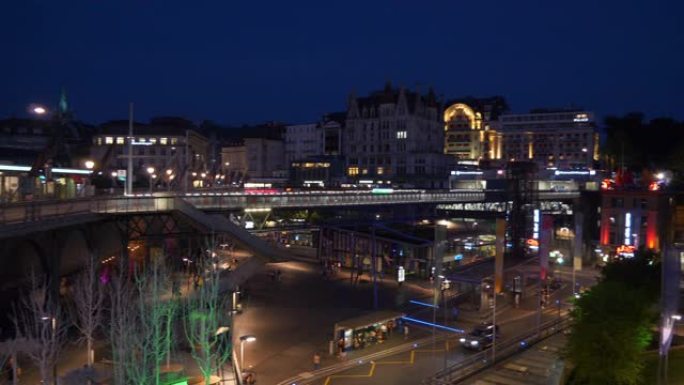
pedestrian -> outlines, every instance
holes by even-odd
[[[320,367],[320,362],[321,358],[318,352],[315,352],[313,356],[313,362],[314,370],[318,370]]]
[[[338,356],[341,358],[343,358],[344,352],[345,343],[343,338],[340,338],[338,341]]]
[[[403,329],[404,335],[404,339],[407,340],[409,335],[409,329],[408,325],[404,324]]]

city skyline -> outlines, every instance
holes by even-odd
[[[382,87],[386,81],[412,89],[432,87],[446,99],[469,95],[477,96],[504,95],[515,113],[533,108],[578,106],[604,116],[643,110],[648,117],[665,116],[684,119],[684,112],[676,101],[682,99],[682,34],[675,18],[683,6],[662,1],[651,5],[604,2],[600,4],[576,3],[555,9],[548,5],[498,3],[490,9],[473,3],[417,8],[405,4],[311,6],[271,5],[267,14],[250,5],[207,5],[190,9],[175,3],[135,5],[120,2],[115,5],[18,3],[4,6],[1,33],[14,36],[7,49],[16,57],[0,66],[14,76],[5,79],[5,93],[0,98],[0,115],[23,116],[29,103],[56,104],[60,88],[65,87],[77,116],[85,121],[101,122],[126,116],[129,100],[136,104],[136,118],[144,120],[154,116],[184,116],[195,121],[207,119],[231,125],[272,120],[293,123],[316,121],[323,113],[344,110],[349,93],[364,94]]]

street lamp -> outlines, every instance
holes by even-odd
[[[150,166],[146,170],[148,174],[148,179],[149,191],[151,194],[153,187],[153,179],[156,179],[155,168]]]
[[[240,366],[243,371],[244,369],[244,343],[247,342],[251,342],[256,341],[256,337],[252,335],[246,335],[240,337],[240,358],[241,358],[240,362]]]
[[[33,114],[38,115],[43,115],[47,113],[47,109],[45,107],[38,105],[34,105],[30,110]]]
[[[85,166],[88,170],[92,170],[94,168],[95,164],[95,162],[91,160],[86,160],[84,164],[85,164]]]

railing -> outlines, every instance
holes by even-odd
[[[570,318],[564,318],[551,321],[541,325],[539,332],[535,331],[518,337],[505,340],[501,342],[496,342],[496,356],[492,360],[493,349],[491,348],[467,357],[453,365],[436,373],[422,382],[423,385],[442,385],[455,384],[501,361],[506,359],[519,352],[525,350],[536,343],[560,332],[564,330],[570,326],[571,322]]]
[[[480,192],[431,192],[417,191],[403,192],[399,191],[391,194],[374,194],[367,192],[316,194],[284,193],[269,195],[261,195],[226,193],[210,193],[179,195],[161,193],[136,195],[129,197],[121,196],[117,197],[107,196],[92,197],[79,199],[34,201],[22,202],[0,205],[0,224],[28,223],[53,218],[94,213],[109,214],[139,212],[170,211],[174,209],[174,200],[181,197],[196,208],[214,210],[239,209],[262,209],[297,207],[316,207],[391,204],[432,203],[462,201],[480,201],[484,199],[484,194]]]

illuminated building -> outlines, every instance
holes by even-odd
[[[349,99],[343,145],[344,151],[347,161],[347,175],[352,179],[373,177],[390,179],[394,182],[407,182],[431,186],[437,181],[445,185],[452,158],[443,154],[444,132],[440,105],[432,89],[425,95],[402,88],[394,88],[388,83],[383,90],[372,92],[368,97],[358,97],[351,95]]]
[[[492,160],[501,159],[501,134],[496,130],[497,120],[500,114],[507,109],[505,100],[501,97],[492,97],[483,99],[467,98],[459,99],[448,103],[444,113],[444,124],[445,136],[444,153],[453,156],[463,164],[477,164],[483,160]]]
[[[187,164],[188,170],[206,170],[207,154],[209,144],[207,138],[197,132],[197,127],[190,121],[180,118],[164,118],[152,118],[149,123],[135,123],[132,141],[133,165],[135,174],[144,174],[144,168],[153,167],[158,170],[166,169],[179,170],[185,169]],[[127,120],[106,122],[98,127],[98,134],[94,135],[90,152],[92,159],[104,169],[126,170],[128,160],[129,124]]]
[[[658,227],[660,202],[663,195],[657,192],[642,190],[603,190],[602,195],[599,245],[611,252],[615,252],[621,246],[632,246],[638,250],[642,247],[647,249],[660,250],[659,231]]]
[[[580,110],[541,110],[534,110],[527,114],[506,114],[501,116],[499,120],[500,131],[502,136],[501,159],[508,160],[530,160],[536,162],[540,169],[547,167],[572,168],[591,168],[599,158],[599,142],[593,113]]]

